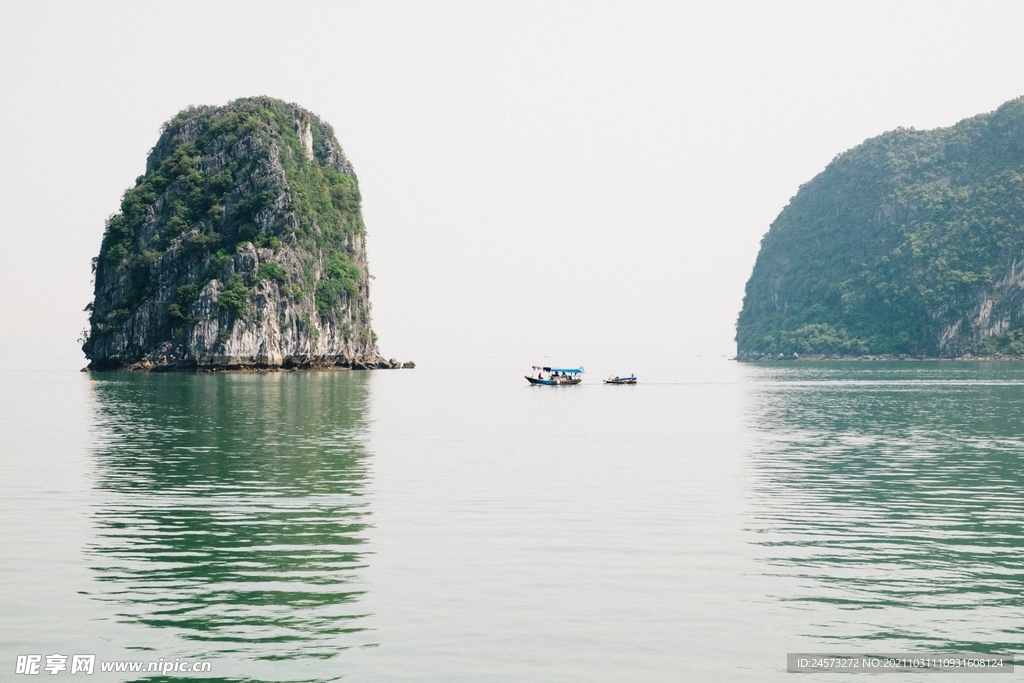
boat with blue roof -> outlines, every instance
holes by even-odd
[[[531,385],[546,385],[550,386],[563,385],[573,385],[581,383],[582,379],[580,375],[584,372],[583,367],[575,368],[562,368],[543,366],[533,366],[533,374],[525,376]]]

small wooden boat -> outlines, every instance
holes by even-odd
[[[531,385],[545,385],[549,386],[562,385],[573,385],[581,383],[582,379],[580,376],[584,371],[582,366],[578,368],[559,368],[543,366],[533,366],[533,371],[537,376],[527,375],[525,377]]]
[[[637,382],[637,378],[635,374],[628,377],[621,377],[617,376],[613,377],[609,377],[603,380],[605,384],[615,384],[617,385],[622,384],[635,385]]]

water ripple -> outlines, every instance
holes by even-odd
[[[202,644],[206,658],[228,653],[252,660],[330,658],[352,644],[345,636],[362,631],[360,575],[370,558],[365,544],[370,511],[364,488],[368,475],[363,437],[367,385],[358,375],[336,373],[323,375],[169,376],[115,376],[97,382],[95,461],[98,501],[92,513],[96,534],[87,551],[101,591],[94,598],[112,605],[113,620],[160,629],[189,644],[186,655],[197,658],[196,644]]]
[[[749,462],[754,478],[752,527],[767,576],[777,580],[779,604],[814,612],[804,636],[854,645],[885,641],[890,650],[921,648],[978,651],[1021,650],[1019,616],[1024,597],[1024,441],[1019,417],[1024,413],[1024,369],[1018,364],[935,367],[931,364],[823,364],[819,366],[798,365],[764,370],[750,392],[746,418],[757,439]]]

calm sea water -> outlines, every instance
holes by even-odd
[[[603,387],[594,373],[577,387],[528,387],[519,363],[490,359],[484,373],[428,361],[413,371],[199,375],[144,375],[6,372],[0,402],[0,453],[3,470],[0,569],[0,666],[9,680],[18,654],[92,653],[100,660],[209,660],[216,679],[236,681],[787,681],[786,652],[1024,652],[1024,363],[799,363],[753,366],[716,359],[656,359],[608,372],[638,372],[638,386]],[[164,680],[96,672],[94,680]]]

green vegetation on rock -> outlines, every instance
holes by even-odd
[[[927,131],[898,129],[871,139],[835,158],[822,173],[801,187],[764,236],[736,326],[739,357],[755,357],[766,354],[804,354],[945,356],[1024,352],[1024,102],[1023,98],[1008,102],[994,112],[967,119],[951,127]]]

